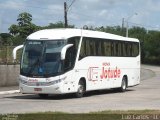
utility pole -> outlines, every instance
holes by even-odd
[[[67,4],[68,3],[64,2],[64,16],[65,28],[69,27],[68,26],[67,11]]]
[[[125,19],[123,17],[122,19],[122,36],[124,36],[124,23]]]
[[[126,25],[126,37],[128,37],[128,20],[125,22],[127,22]]]
[[[76,0],[73,0],[69,6],[68,7],[66,2],[64,2],[64,16],[65,28],[69,27],[68,26],[68,22],[67,13],[69,9],[73,4]]]
[[[134,15],[129,16],[126,20],[126,25],[127,23],[126,28],[126,37],[128,37],[128,23],[129,19],[135,15],[137,15],[137,13],[132,14]]]

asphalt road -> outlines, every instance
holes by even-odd
[[[83,113],[96,111],[111,110],[128,110],[155,109],[160,109],[160,67],[143,65],[142,67],[141,74],[141,84],[138,86],[130,88],[124,93],[119,93],[112,90],[99,91],[89,92],[85,97],[81,98],[76,98],[72,95],[50,96],[49,98],[45,99],[40,99],[37,95],[21,94],[20,93],[5,95],[0,95],[0,114],[13,113],[20,113],[35,112],[54,111],[58,111],[74,113]]]

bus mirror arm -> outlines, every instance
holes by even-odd
[[[65,58],[66,53],[67,49],[73,46],[73,44],[68,44],[64,46],[61,51],[61,60],[64,60]]]
[[[13,49],[13,54],[12,52],[13,56],[13,62],[15,62],[16,58],[17,50],[21,49],[24,45],[20,45],[18,46]]]

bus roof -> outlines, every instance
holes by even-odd
[[[108,39],[118,40],[131,41],[139,42],[139,40],[134,38],[130,38],[117,35],[109,33],[102,32],[89,30],[78,29],[68,28],[63,28],[61,29],[47,29],[38,31],[31,34],[26,38],[29,40],[51,40],[66,39],[72,37],[78,36],[89,37],[97,38]]]

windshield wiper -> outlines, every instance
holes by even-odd
[[[40,59],[41,58],[37,58],[36,62],[32,65],[31,66],[30,71],[29,69],[28,75],[32,75],[31,74],[34,70],[36,66],[40,66],[40,62],[41,64]]]

